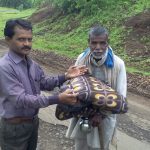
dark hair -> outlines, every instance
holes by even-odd
[[[95,26],[90,29],[89,34],[89,40],[91,36],[99,36],[103,34],[109,35],[108,34],[108,33],[107,29],[99,25],[97,26]]]
[[[14,29],[16,26],[19,26],[23,28],[24,29],[33,31],[32,30],[32,26],[30,22],[26,20],[22,19],[10,19],[12,20],[8,20],[6,23],[4,30],[4,36],[6,36],[12,38],[14,35],[15,34]]]

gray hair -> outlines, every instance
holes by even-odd
[[[94,26],[96,27],[92,27],[89,32],[89,40],[91,36],[99,36],[104,34],[108,35],[108,33],[107,29],[101,26]]]

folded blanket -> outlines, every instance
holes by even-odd
[[[82,116],[87,117],[91,116],[95,113],[102,113],[107,111],[113,114],[126,113],[128,109],[126,99],[121,95],[120,95],[114,90],[109,86],[93,77],[88,75],[83,75],[85,76],[80,76],[71,80],[67,86],[62,87],[62,91],[63,91],[69,88],[72,89],[73,89],[74,92],[78,92],[79,94],[77,98],[78,99],[78,103],[74,105],[69,105],[59,104],[57,105],[55,114],[58,119],[60,120],[64,120],[69,119],[73,117],[80,117]]]

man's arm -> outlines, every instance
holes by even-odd
[[[11,105],[15,105],[12,107],[21,108],[39,108],[46,107],[53,104],[64,103],[73,104],[76,102],[76,98],[77,94],[73,94],[69,91],[70,92],[64,92],[58,95],[46,96],[36,95],[26,94],[23,84],[18,80],[16,75],[13,70],[14,69],[3,67],[0,66],[0,90],[1,88],[0,95],[1,104],[2,102],[4,106],[6,101],[10,103]]]
[[[84,66],[80,66],[82,65],[78,66],[70,66],[67,70],[67,72],[63,75],[55,77],[47,77],[45,76],[43,70],[42,72],[42,68],[41,71],[38,72],[41,72],[41,80],[40,78],[41,82],[40,80],[41,86],[40,85],[42,91],[43,90],[53,90],[56,86],[59,87],[67,80],[71,79],[78,76],[82,75],[86,73],[88,69]]]
[[[75,66],[81,65],[85,65],[83,64],[81,64],[81,59],[84,54],[85,53],[81,53],[77,58],[75,64]]]
[[[45,75],[43,70],[38,66],[37,71],[39,73],[39,77],[41,78],[38,79],[40,83],[40,89],[42,90],[46,90],[50,91],[54,89],[55,87],[59,87],[66,81],[65,77],[65,73],[64,75],[60,75],[53,77],[55,76],[47,76]]]
[[[125,97],[126,97],[127,91],[127,81],[126,72],[125,65],[123,61],[121,61],[120,66],[119,75],[118,73],[117,80],[117,89],[116,89],[118,93],[124,96]]]

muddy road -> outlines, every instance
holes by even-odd
[[[141,95],[137,95],[130,92],[128,92],[129,112],[123,115],[118,115],[118,130],[120,141],[120,146],[119,150],[126,150],[124,149],[133,150],[139,150],[141,149],[146,150],[150,150],[150,99],[145,97]],[[55,105],[44,109],[41,109],[39,115],[40,119],[39,138],[38,150],[70,150],[74,149],[73,145],[73,141],[65,138],[65,134],[69,121],[61,122],[56,119],[55,118],[54,113],[55,109]],[[55,75],[61,72],[61,68],[57,68],[51,64],[49,66],[44,64],[40,62],[38,62],[42,67],[48,75]],[[3,43],[0,43],[0,56],[1,56],[5,53],[7,49]],[[38,59],[35,60],[38,61]]]

